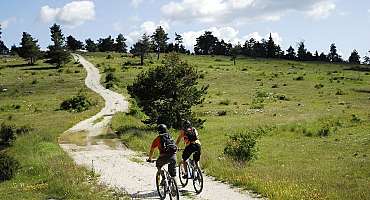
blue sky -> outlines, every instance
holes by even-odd
[[[362,57],[370,50],[370,0],[307,0],[303,1],[293,0],[86,0],[82,1],[62,0],[34,0],[30,1],[18,0],[0,0],[0,20],[3,30],[2,40],[9,46],[19,43],[23,31],[28,32],[38,39],[41,47],[46,48],[50,43],[49,28],[51,24],[55,22],[62,25],[65,36],[72,35],[81,40],[89,38],[96,39],[110,35],[115,36],[119,33],[123,33],[130,44],[136,41],[139,36],[145,32],[150,33],[159,25],[163,26],[169,33],[169,37],[173,38],[175,32],[182,34],[188,49],[194,44],[195,38],[207,30],[211,30],[217,36],[233,43],[242,42],[251,37],[258,39],[264,38],[271,32],[276,41],[286,50],[291,44],[295,49],[298,42],[304,40],[308,49],[312,51],[317,50],[327,52],[331,43],[336,43],[340,52],[346,60],[353,49],[357,49]]]

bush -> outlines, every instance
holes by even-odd
[[[113,59],[113,56],[109,54],[110,55],[107,55],[106,59]]]
[[[4,153],[0,153],[0,182],[4,181],[9,180],[12,178],[13,178],[20,166],[19,162],[12,157]]]
[[[32,85],[33,83],[33,85],[38,83],[37,79],[34,79],[31,83]]]
[[[172,53],[167,55],[163,61],[163,65],[148,69],[139,74],[133,84],[127,87],[128,93],[137,100],[138,105],[149,118],[144,123],[151,124],[163,123],[170,127],[178,128],[181,127],[182,119],[188,119],[194,122],[199,120],[194,118],[191,108],[192,106],[200,104],[204,101],[203,95],[207,93],[208,86],[198,87],[198,82],[200,75],[195,68],[184,61],[183,62],[177,54]]]
[[[319,89],[323,88],[324,86],[324,85],[320,83],[321,84],[316,84],[314,87],[314,88]]]
[[[229,105],[230,104],[230,100],[228,99],[220,101],[220,103],[218,104],[223,105]]]
[[[234,160],[239,161],[249,161],[255,158],[256,158],[257,149],[256,145],[258,136],[251,131],[250,131],[243,133],[239,133],[231,135],[228,136],[228,140],[225,148],[224,149],[224,154],[230,157]]]
[[[14,142],[16,138],[16,134],[14,128],[14,126],[3,123],[2,123],[0,127],[0,145],[10,145]]]
[[[336,93],[334,94],[337,95],[345,95],[344,91],[340,89],[337,89]]]
[[[226,116],[227,115],[227,111],[223,110],[222,111],[218,111],[217,114],[219,116]]]
[[[89,108],[92,104],[87,98],[85,95],[80,93],[78,95],[66,100],[61,103],[60,108],[62,110],[66,110],[72,112],[81,112],[89,109]]]
[[[304,77],[302,76],[297,76],[299,77],[294,77],[293,80],[300,81],[304,80]]]

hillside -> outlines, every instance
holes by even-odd
[[[272,199],[366,199],[370,195],[367,189],[369,185],[369,133],[370,77],[368,72],[349,70],[350,65],[342,65],[276,60],[239,58],[235,67],[228,57],[194,56],[182,56],[184,60],[196,66],[199,72],[205,74],[200,84],[210,84],[210,89],[204,103],[194,109],[196,115],[207,120],[200,132],[204,151],[202,159],[202,166],[205,172],[219,179],[262,194]],[[113,71],[118,79],[113,89],[127,95],[126,86],[133,82],[137,74],[151,66],[159,65],[161,61],[156,61],[155,57],[147,61],[148,65],[140,67],[138,58],[130,58],[120,54],[90,53],[85,55],[88,59],[99,67],[101,71]],[[236,163],[222,154],[229,134],[251,130],[262,132],[263,136],[258,142],[258,158],[250,163]],[[118,115],[113,120],[113,128],[124,130],[122,140],[130,147],[137,150],[146,151],[155,133],[146,134],[140,120],[130,116]]]

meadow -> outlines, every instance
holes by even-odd
[[[209,91],[203,104],[193,108],[194,113],[199,117],[207,120],[203,128],[199,129],[203,151],[201,165],[206,173],[236,186],[256,192],[270,199],[370,199],[370,159],[370,72],[351,65],[244,58],[238,58],[235,67],[229,57],[215,56],[203,56],[181,55],[182,59],[195,66],[199,73],[203,74],[200,84],[209,84]],[[117,79],[114,84],[113,89],[127,96],[126,86],[132,83],[138,73],[151,67],[161,64],[161,60],[157,61],[154,55],[146,61],[146,66],[138,66],[139,59],[116,53],[88,53],[83,56],[99,67],[101,72],[113,72]],[[156,133],[142,123],[138,117],[120,113],[113,118],[112,127],[120,133],[123,142],[132,149],[147,152],[150,144]],[[263,135],[257,142],[258,150],[257,159],[244,163],[234,161],[222,154],[229,134],[247,131],[251,129],[259,132]],[[174,138],[178,134],[176,130],[172,130]],[[102,82],[106,79],[102,75]]]
[[[12,124],[18,128],[23,127],[26,131],[18,136],[14,144],[5,150],[9,154],[20,162],[20,168],[15,177],[11,180],[0,183],[0,199],[82,199],[114,199],[114,194],[105,187],[101,186],[97,183],[97,176],[86,169],[75,165],[73,161],[58,145],[58,136],[78,122],[98,112],[103,107],[103,100],[97,95],[86,88],[84,84],[86,73],[80,65],[71,61],[62,68],[58,69],[42,60],[38,61],[36,65],[30,66],[24,61],[17,57],[0,57],[0,123]],[[64,100],[76,95],[81,91],[94,103],[88,111],[77,113],[59,110],[60,105]],[[0,148],[4,151],[4,147]]]

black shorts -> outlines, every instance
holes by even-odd
[[[201,145],[197,143],[192,143],[188,145],[187,145],[184,150],[182,155],[182,159],[185,161],[189,159],[191,155],[192,153],[193,155],[193,159],[196,163],[197,162],[200,160],[201,152]]]
[[[176,175],[176,154],[171,154],[173,155],[160,155],[157,160],[156,162],[156,166],[157,168],[161,168],[165,165],[168,164],[168,171],[172,177],[175,177]]]

